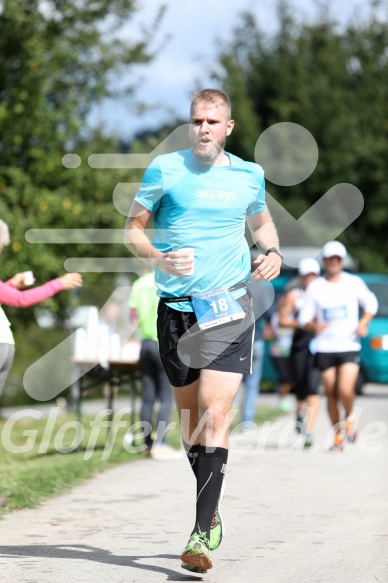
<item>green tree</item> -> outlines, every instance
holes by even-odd
[[[231,91],[235,105],[235,116],[242,116],[243,124],[237,123],[230,141],[230,148],[239,155],[252,160],[257,137],[251,128],[264,130],[277,122],[292,122],[302,125],[314,136],[319,148],[319,162],[314,172],[305,182],[293,187],[283,187],[268,183],[267,189],[297,219],[330,188],[338,183],[347,182],[356,185],[363,193],[365,204],[362,214],[340,237],[360,262],[360,268],[369,271],[388,271],[385,258],[388,254],[388,243],[384,233],[388,217],[388,188],[385,178],[385,169],[388,152],[388,127],[386,115],[386,105],[388,101],[388,24],[375,16],[372,9],[368,22],[353,22],[342,28],[323,9],[314,23],[300,22],[296,20],[286,2],[280,2],[279,7],[279,31],[271,38],[260,29],[252,14],[244,14],[232,40],[220,53],[219,59],[224,71],[220,78],[225,89]],[[242,103],[243,113],[237,111]]]
[[[150,61],[154,56],[148,39],[154,38],[162,13],[161,9],[147,30],[137,31],[132,38],[127,34],[119,34],[135,15],[139,3],[134,0],[4,0],[0,2],[0,55],[2,66],[0,81],[0,216],[10,227],[12,244],[3,251],[1,277],[3,281],[17,271],[30,268],[40,283],[63,272],[63,261],[69,257],[95,257],[128,256],[124,245],[49,244],[29,244],[24,240],[27,230],[48,228],[87,229],[123,228],[125,220],[112,203],[112,194],[117,182],[133,180],[133,176],[121,171],[91,169],[87,163],[89,155],[98,152],[116,152],[118,147],[117,142],[87,127],[87,116],[94,105],[107,97],[126,95],[129,104],[134,102],[135,76],[136,66]],[[97,295],[103,281],[113,282],[113,275],[90,274],[85,277],[89,288],[94,288]],[[68,151],[80,156],[81,166],[68,169],[62,165],[62,158]],[[48,302],[56,311],[67,302],[68,294],[60,294]],[[19,311],[18,318],[32,318],[31,310]],[[115,79],[129,79],[125,87]]]
[[[32,268],[39,284],[65,272],[63,262],[68,258],[128,257],[128,252],[119,237],[118,244],[82,244],[69,241],[64,244],[31,244],[24,238],[30,229],[122,229],[125,223],[124,213],[115,207],[112,195],[117,183],[137,181],[142,171],[104,170],[92,169],[88,164],[88,157],[95,153],[118,152],[119,144],[101,131],[90,130],[86,119],[93,106],[107,98],[118,96],[126,98],[129,112],[135,107],[136,67],[148,62],[154,57],[152,44],[163,10],[155,8],[155,19],[147,28],[129,33],[124,27],[130,25],[141,3],[135,0],[0,0],[0,57],[2,65],[0,79],[0,217],[9,225],[12,243],[4,249],[1,259],[0,279],[5,280],[17,272]],[[24,372],[29,365],[53,347],[67,332],[60,330],[40,331],[34,320],[38,307],[21,310],[5,307],[14,329],[17,350],[7,389],[12,402],[21,387]],[[103,305],[115,288],[115,273],[84,273],[84,286],[80,294],[61,293],[43,303],[60,317],[64,317],[69,305],[77,303]],[[63,166],[62,157],[73,152],[78,158],[71,169]],[[24,390],[19,395],[25,400]]]

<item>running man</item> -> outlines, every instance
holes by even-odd
[[[254,317],[250,298],[246,288],[251,276],[250,251],[244,235],[246,220],[255,242],[262,250],[255,262],[257,266],[252,275],[255,280],[271,281],[278,276],[282,260],[276,230],[266,205],[263,169],[256,164],[244,161],[224,151],[226,139],[232,132],[234,125],[228,96],[220,90],[205,89],[193,95],[190,112],[190,149],[156,157],[144,174],[143,180],[130,211],[126,232],[126,242],[131,252],[155,266],[155,280],[160,298],[158,313],[158,334],[160,354],[172,387],[181,424],[182,437],[192,470],[197,482],[196,518],[193,530],[181,556],[183,568],[202,574],[212,567],[211,551],[218,547],[222,539],[223,527],[219,512],[220,496],[227,464],[229,412],[243,375],[251,370]],[[156,231],[152,244],[145,232],[152,218]],[[194,248],[194,257],[183,249]]]
[[[376,297],[359,277],[343,271],[344,262],[347,252],[343,244],[337,241],[329,241],[323,248],[324,275],[311,283],[306,291],[305,301],[299,315],[299,325],[316,334],[316,363],[321,373],[321,378],[327,394],[329,416],[335,432],[331,451],[342,451],[345,437],[349,443],[354,443],[357,438],[353,409],[355,398],[355,386],[359,370],[359,352],[361,348],[359,337],[365,337],[368,333],[368,325],[377,311],[378,304]],[[345,423],[341,423],[340,404],[343,408],[345,413]],[[359,306],[364,312],[359,320]]]

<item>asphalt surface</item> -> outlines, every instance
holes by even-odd
[[[191,530],[194,517],[195,489],[194,479],[186,459],[160,462],[148,459],[114,468],[75,488],[66,494],[49,500],[37,509],[14,512],[0,521],[0,581],[24,583],[47,582],[114,583],[180,581],[208,581],[214,583],[388,583],[388,388],[369,385],[366,395],[357,400],[361,436],[359,442],[340,455],[327,453],[329,425],[323,400],[318,424],[316,449],[305,450],[293,427],[293,415],[287,415],[247,436],[232,435],[223,510],[227,530],[223,543],[213,554],[214,568],[205,575],[193,575],[181,569],[179,557]],[[273,402],[274,396],[262,396],[262,402]]]

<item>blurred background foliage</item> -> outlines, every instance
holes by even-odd
[[[63,262],[70,257],[127,257],[128,253],[123,244],[29,244],[24,237],[29,229],[124,229],[125,217],[117,211],[112,201],[112,194],[117,183],[140,180],[142,171],[129,173],[121,170],[95,170],[88,166],[89,154],[121,151],[118,140],[86,126],[86,118],[92,107],[108,97],[119,97],[134,103],[134,70],[153,58],[149,38],[155,35],[163,10],[136,41],[119,34],[121,27],[135,15],[139,3],[133,0],[2,0],[0,4],[0,56],[2,67],[0,78],[0,218],[10,226],[11,243],[2,253],[0,277],[4,281],[17,272],[32,269],[37,285],[64,273]],[[35,322],[36,307],[23,310],[3,307],[12,323],[18,353],[9,380],[10,385],[20,385],[24,371],[38,353],[43,354],[55,345],[56,331],[40,331]],[[84,288],[78,293],[61,293],[41,304],[64,320],[69,305],[86,304],[103,305],[116,288],[114,274],[88,273],[84,276]],[[81,165],[77,168],[64,168],[61,158],[67,153],[75,153],[81,158]],[[127,80],[126,84],[114,82],[118,78]]]
[[[2,253],[0,277],[5,280],[17,272],[32,268],[39,284],[63,273],[63,262],[70,257],[128,257],[124,244],[30,244],[24,238],[29,229],[123,229],[126,217],[115,208],[111,197],[117,183],[140,182],[143,170],[97,170],[89,167],[88,158],[92,153],[131,152],[150,152],[177,125],[188,121],[175,119],[155,132],[144,131],[125,143],[87,125],[87,117],[93,105],[113,96],[127,101],[129,115],[136,115],[130,109],[136,102],[136,67],[143,66],[155,58],[152,42],[157,35],[164,8],[138,39],[119,34],[121,27],[133,18],[142,3],[131,0],[0,0],[0,55],[2,66],[0,81],[0,217],[10,226],[12,242]],[[260,28],[250,12],[242,14],[228,43],[221,41],[214,76],[215,84],[228,92],[232,100],[235,128],[228,142],[228,151],[253,161],[255,145],[260,133],[273,124],[285,121],[300,124],[311,132],[319,146],[319,162],[314,172],[305,182],[293,187],[280,187],[267,182],[267,190],[297,219],[334,184],[347,181],[358,187],[365,197],[364,213],[339,237],[359,261],[361,271],[387,272],[388,243],[385,233],[388,216],[386,166],[388,155],[388,25],[372,15],[368,21],[341,27],[329,17],[324,4],[315,22],[298,22],[285,1],[278,1],[279,30],[272,37]],[[40,333],[35,321],[36,308],[21,310],[5,308],[15,333],[17,356],[9,383],[20,386],[24,369],[34,361],[35,347],[43,354],[67,333],[63,330]],[[115,274],[84,273],[85,286],[79,294],[61,293],[43,304],[63,319],[69,306],[92,303],[101,306],[115,289]],[[65,153],[76,153],[82,161],[79,167],[68,169],[61,164]],[[380,3],[370,0],[371,7]]]
[[[261,132],[273,124],[281,122],[292,122],[304,126],[314,137],[319,148],[319,162],[313,174],[304,182],[292,187],[282,187],[267,182],[267,190],[297,219],[329,189],[336,184],[345,182],[355,185],[363,194],[365,203],[363,213],[339,238],[359,261],[360,271],[387,273],[388,241],[384,235],[388,219],[388,184],[386,178],[386,161],[388,157],[388,24],[379,20],[372,15],[369,21],[341,28],[328,16],[324,6],[316,23],[297,23],[286,2],[280,2],[278,11],[280,27],[278,33],[270,38],[259,28],[252,14],[244,14],[234,32],[234,37],[220,50],[219,59],[223,71],[215,76],[232,98],[236,125],[228,143],[228,149],[246,159],[253,160],[256,141]],[[370,2],[376,6],[380,2]]]

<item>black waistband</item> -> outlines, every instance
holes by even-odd
[[[190,296],[174,297],[169,298],[163,297],[159,297],[161,298],[159,299],[165,303],[173,303],[191,301],[193,297],[191,294]],[[231,292],[241,288],[246,287],[246,283],[242,282],[231,287],[227,290]]]

